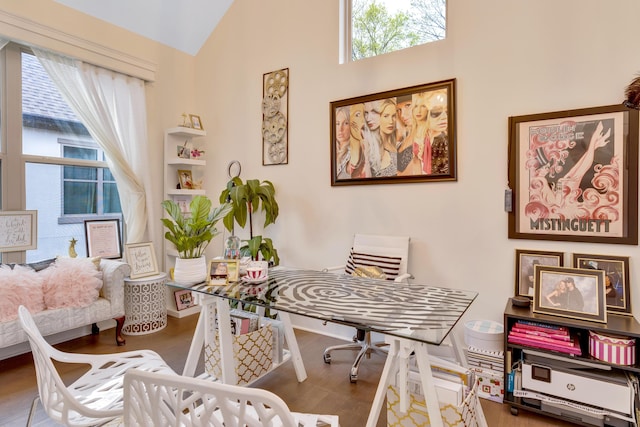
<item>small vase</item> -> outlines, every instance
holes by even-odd
[[[205,281],[207,276],[207,271],[206,260],[204,256],[190,259],[177,258],[176,261],[174,271],[174,281],[179,284],[184,285],[191,285]]]

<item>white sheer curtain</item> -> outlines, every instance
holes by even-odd
[[[147,159],[148,145],[146,126],[146,106],[144,81],[139,79],[118,73],[39,49],[34,48],[33,51],[70,106],[81,119],[93,138],[106,153],[108,166],[117,183],[126,229],[127,243],[138,243],[147,239],[148,210],[146,200],[146,196],[150,181],[149,177],[150,173]]]

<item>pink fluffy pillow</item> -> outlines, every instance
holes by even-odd
[[[43,278],[44,301],[47,308],[51,309],[67,307],[85,307],[91,304],[98,298],[100,290],[102,286],[102,274],[96,267],[95,263],[89,258],[57,258],[53,264],[39,273]]]
[[[45,308],[42,285],[42,277],[35,271],[29,267],[19,265],[15,265],[13,270],[9,265],[0,265],[0,322],[15,320],[17,317],[18,306],[23,305],[28,308],[31,313],[42,312]]]

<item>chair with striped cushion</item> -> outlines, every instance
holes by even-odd
[[[410,238],[406,236],[395,236],[355,234],[353,244],[346,265],[327,268],[327,271],[339,273],[353,274],[361,270],[369,268],[376,268],[384,273],[383,279],[399,282],[406,282],[413,276],[408,271],[408,259]],[[357,350],[358,353],[350,371],[350,381],[354,383],[357,381],[359,364],[364,356],[370,357],[371,352],[387,353],[383,343],[371,343],[370,331],[357,328],[357,332],[353,339],[353,343],[333,346],[326,348],[323,355],[325,363],[331,363],[331,352],[338,350]]]

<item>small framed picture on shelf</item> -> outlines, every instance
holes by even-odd
[[[522,296],[533,297],[534,283],[534,269],[535,265],[563,266],[564,256],[563,252],[556,252],[516,249],[515,288],[515,296]]]
[[[190,154],[191,152],[189,148],[186,144],[182,145],[177,145],[177,157],[183,159],[190,159]]]
[[[174,292],[174,295],[176,303],[176,309],[179,311],[189,308],[195,305],[192,293],[190,290],[185,289],[179,290]]]
[[[178,170],[177,172],[178,174],[180,189],[193,189],[193,182],[192,171],[190,170]]]
[[[621,314],[631,314],[630,292],[629,269],[629,257],[625,256],[595,255],[573,253],[573,267],[577,268],[601,270],[605,273],[605,295],[607,310],[609,313],[615,312]]]
[[[202,122],[199,116],[197,115],[190,114],[191,127],[194,129],[200,130],[204,130],[203,127]]]
[[[605,272],[601,270],[570,268],[536,265],[535,270],[533,305],[533,311],[537,313],[567,317],[575,319],[605,323],[607,322],[607,312],[605,298]]]

